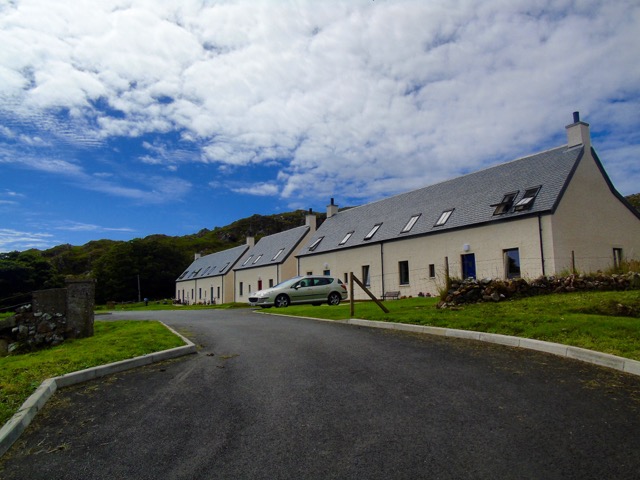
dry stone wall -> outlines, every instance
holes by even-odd
[[[67,287],[33,292],[31,304],[20,307],[14,316],[0,321],[0,355],[21,351],[38,349],[61,344],[68,338],[82,338],[92,336],[93,332],[95,297],[95,282],[91,280],[67,280]]]
[[[438,308],[447,308],[469,303],[486,302],[497,302],[512,298],[567,292],[584,291],[602,291],[640,289],[640,273],[633,273],[614,275],[571,275],[564,277],[545,276],[531,281],[520,279],[505,280],[487,279],[478,280],[470,278],[463,281],[452,280],[451,287],[447,292],[445,297],[438,304]]]

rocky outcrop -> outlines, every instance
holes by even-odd
[[[452,280],[451,286],[442,300],[438,304],[438,308],[446,308],[469,303],[486,302],[498,302],[506,299],[545,294],[580,291],[598,291],[617,290],[640,289],[640,273],[633,273],[614,275],[571,275],[564,277],[545,276],[531,281],[523,279],[502,280],[490,279],[467,279],[463,281]]]

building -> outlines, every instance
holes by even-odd
[[[246,302],[250,293],[255,291],[274,286],[282,281],[297,275],[297,260],[295,256],[315,232],[317,219],[310,210],[305,219],[305,225],[261,238],[254,246],[244,253],[234,270],[235,302]]]
[[[350,271],[367,284],[375,295],[398,290],[403,297],[437,293],[445,284],[446,275],[462,278],[529,278],[571,272],[592,272],[610,269],[625,259],[640,258],[640,216],[614,188],[591,144],[589,125],[581,121],[576,111],[573,124],[566,126],[568,144],[410,192],[340,212],[332,200],[327,209],[327,218],[298,255],[298,272],[302,274],[332,274],[346,280]],[[367,298],[363,292],[357,290],[354,298]]]
[[[196,254],[193,262],[180,276],[176,281],[176,300],[184,304],[202,304],[229,303],[234,301],[233,267],[237,264],[243,254],[253,246],[253,238],[247,238],[247,244],[204,256]]]

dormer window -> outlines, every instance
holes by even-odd
[[[274,261],[283,253],[285,249],[283,248],[279,250],[272,259],[272,261]]]
[[[308,250],[310,251],[314,251],[318,246],[320,244],[324,237],[319,237],[319,238],[315,240],[309,248]]]
[[[340,245],[344,245],[350,238],[353,234],[354,233],[352,230],[350,233],[349,231],[341,241],[339,244]]]
[[[406,233],[410,231],[413,227],[419,218],[420,218],[421,214],[416,214],[411,217],[405,226],[402,230],[401,233]]]
[[[364,240],[368,240],[372,238],[376,233],[380,227],[381,227],[382,223],[377,223],[379,224],[375,224],[371,230],[369,232],[364,238]]]
[[[247,265],[249,261],[253,258],[253,255],[251,255],[243,262],[242,266],[243,266]]]
[[[434,226],[441,226],[445,224],[447,222],[454,210],[455,209],[450,209],[452,210],[447,210],[443,212],[442,213],[438,219]]]
[[[522,199],[517,202],[514,207],[514,211],[522,211],[531,209],[533,205],[535,199],[541,187],[539,185],[538,187],[530,188],[526,190],[524,195]]]
[[[252,264],[255,264],[260,260],[263,255],[264,254],[259,254],[261,255],[258,255],[254,261],[253,260]]]
[[[512,192],[504,195],[501,203],[490,205],[495,208],[493,215],[501,215],[509,212],[509,211],[513,205],[515,199],[518,193],[518,191]]]

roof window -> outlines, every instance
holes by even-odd
[[[410,231],[413,227],[419,218],[420,218],[421,214],[416,214],[411,217],[405,226],[402,230],[401,233],[406,233]]]
[[[501,203],[490,205],[495,208],[493,215],[501,215],[509,212],[509,211],[513,205],[515,199],[518,193],[518,191],[512,192],[504,195]]]
[[[531,209],[533,205],[535,199],[541,187],[540,186],[536,187],[530,188],[525,191],[523,198],[516,203],[514,207],[514,211],[522,211]]]
[[[380,227],[381,227],[382,223],[377,223],[379,224],[375,224],[371,230],[369,232],[364,238],[364,240],[368,240],[372,238],[376,233]]]
[[[350,238],[353,235],[354,231],[349,231],[341,241],[339,244],[340,245],[344,245]]]
[[[260,260],[263,255],[264,254],[259,254],[261,255],[258,255],[252,263],[253,264],[255,264]]]
[[[325,236],[321,237],[320,237],[314,241],[311,245],[308,250],[310,251],[314,251],[318,246],[323,239],[324,237]]]
[[[279,250],[272,259],[272,261],[274,261],[283,253],[285,249],[283,248]]]
[[[443,212],[442,213],[437,221],[434,226],[441,226],[445,224],[447,222],[454,210],[455,209],[450,209],[452,210],[447,210]]]
[[[243,262],[242,266],[244,266],[252,259],[253,255],[251,255]]]
[[[223,272],[227,267],[230,263],[231,262],[227,262],[220,270],[220,272]]]

